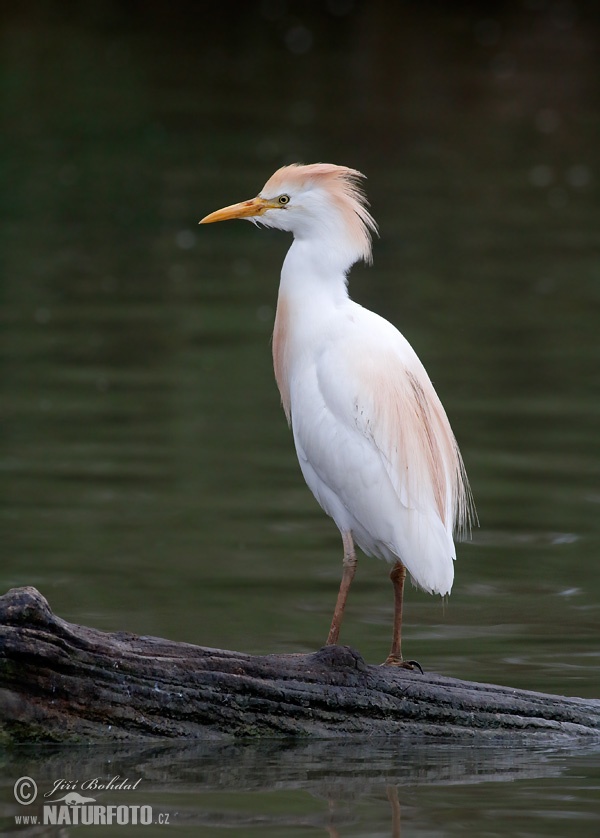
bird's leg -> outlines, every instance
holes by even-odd
[[[402,615],[403,603],[403,592],[406,573],[406,567],[398,560],[394,565],[390,574],[390,578],[393,585],[394,593],[394,611],[393,634],[392,643],[390,653],[385,662],[388,665],[401,665],[403,661],[401,649]]]
[[[337,645],[342,620],[349,590],[356,571],[357,561],[351,532],[342,532],[342,537],[344,550],[343,563],[343,572],[330,630],[328,636],[326,645]]]
[[[392,646],[384,665],[398,666],[409,669],[417,669],[423,672],[420,665],[416,660],[404,661],[402,657],[401,646],[403,597],[404,584],[406,576],[406,567],[398,560],[394,565],[390,574],[390,578],[392,582],[394,590],[394,616]]]

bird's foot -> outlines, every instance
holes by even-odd
[[[422,674],[424,674],[422,667],[416,660],[405,660],[397,655],[390,654],[383,665],[386,666],[391,666],[404,668],[413,671],[418,670]]]

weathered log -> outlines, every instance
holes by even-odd
[[[518,740],[550,741],[576,737],[600,737],[600,701],[555,696],[386,667],[368,665],[354,649],[338,646],[326,647],[313,654],[256,656],[123,633],[107,633],[69,623],[55,616],[43,596],[32,587],[13,589],[0,598],[0,737],[5,741],[32,741],[79,742],[158,738],[299,737],[404,736],[456,742]]]

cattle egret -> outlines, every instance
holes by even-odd
[[[455,553],[453,534],[460,536],[469,528],[473,511],[469,486],[459,449],[442,405],[424,367],[406,339],[388,321],[348,298],[347,273],[356,261],[371,262],[371,234],[377,230],[360,185],[361,172],[342,166],[321,164],[285,166],[274,173],[257,197],[208,214],[200,224],[239,218],[293,233],[294,238],[282,268],[272,345],[274,370],[285,413],[292,430],[302,475],[321,507],[337,523],[343,541],[343,572],[327,644],[337,644],[347,597],[356,569],[355,543],[366,553],[390,562],[394,599],[393,641],[386,664],[412,668],[415,662],[403,660],[401,646],[403,588],[407,569],[414,583],[432,594],[449,595],[453,581]]]

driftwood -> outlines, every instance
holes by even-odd
[[[0,598],[0,742],[50,742],[127,741],[160,738],[225,739],[235,737],[414,737],[425,741],[500,742],[507,740],[546,742],[577,738],[600,739],[600,701],[555,696],[386,667],[368,665],[354,649],[338,646],[326,647],[313,654],[256,656],[123,633],[107,633],[69,623],[55,616],[44,598],[34,587],[13,589]]]

